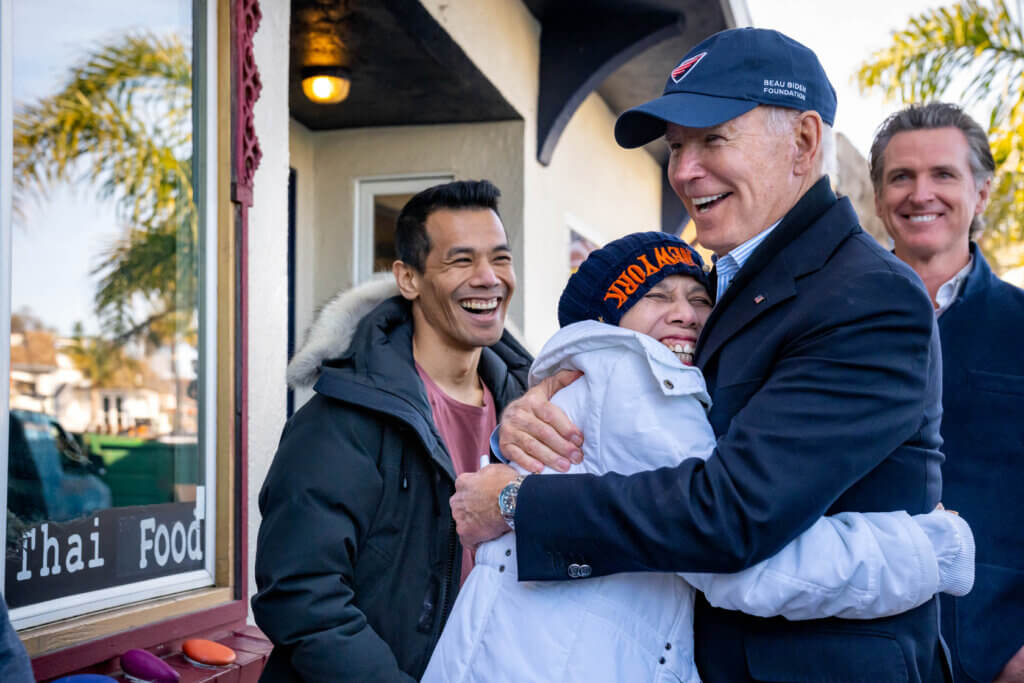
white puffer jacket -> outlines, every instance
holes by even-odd
[[[461,591],[422,681],[431,683],[488,682],[589,682],[700,681],[693,661],[693,586],[703,591],[712,605],[758,615],[805,619],[826,617],[875,618],[902,612],[923,603],[938,591],[965,593],[973,582],[973,537],[965,521],[944,511],[915,516],[895,512],[866,514],[848,513],[822,519],[772,558],[737,574],[620,574],[583,581],[518,582],[514,533],[479,546],[475,566]],[[626,473],[675,465],[687,457],[709,458],[716,440],[704,412],[710,402],[700,370],[682,365],[672,352],[651,337],[589,320],[563,328],[546,344],[531,369],[531,384],[562,369],[580,369],[584,376],[558,393],[553,400],[585,434],[584,461],[571,472]]]

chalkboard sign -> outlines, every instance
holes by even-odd
[[[72,595],[204,568],[205,522],[194,503],[169,503],[154,505],[123,507],[101,510],[89,516],[66,522],[40,522],[23,530],[19,550],[7,549],[5,597],[9,606],[14,608]]]

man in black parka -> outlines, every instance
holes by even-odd
[[[276,645],[260,681],[360,682],[411,681],[421,676],[459,589],[462,551],[448,505],[458,467],[435,417],[437,391],[469,408],[491,401],[496,413],[525,391],[531,357],[502,327],[515,282],[509,247],[497,211],[498,190],[487,181],[451,183],[426,190],[409,201],[398,220],[394,273],[400,296],[393,296],[395,283],[377,281],[342,295],[323,310],[306,344],[288,367],[291,384],[314,383],[314,397],[289,420],[258,500],[262,516],[255,566],[258,591],[252,602],[256,622]]]

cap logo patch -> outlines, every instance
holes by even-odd
[[[683,264],[687,266],[696,267],[696,263],[688,250],[674,246],[657,247],[646,253],[642,253],[633,260],[636,261],[625,268],[607,289],[603,300],[615,300],[617,309],[621,307],[638,288],[644,283],[648,276],[658,273],[661,269],[669,265]]]
[[[706,56],[707,52],[705,51],[683,61],[671,72],[671,77],[674,83],[678,83]]]

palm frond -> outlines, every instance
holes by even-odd
[[[68,182],[95,188],[98,198],[114,201],[126,234],[104,252],[92,272],[100,278],[94,301],[103,326],[122,343],[130,336],[151,334],[161,321],[173,318],[178,325],[192,317],[198,290],[197,251],[198,223],[192,180],[192,74],[190,50],[176,35],[137,34],[95,48],[70,70],[67,82],[57,93],[17,107],[14,124],[14,192],[16,216],[27,197],[44,197],[55,184]],[[140,298],[152,309],[139,321],[135,320]]]
[[[138,225],[165,222],[176,201],[193,202],[191,176],[191,68],[189,50],[174,36],[163,38],[148,34],[124,37],[120,43],[100,47],[86,58],[83,64],[72,69],[69,81],[61,91],[32,104],[21,105],[15,115],[13,175],[16,203],[31,195],[43,196],[55,183],[89,181],[96,183],[101,197],[116,199],[122,221]]]
[[[175,222],[159,230],[128,229],[124,237],[112,244],[102,255],[92,272],[100,277],[95,299],[97,311],[101,314],[104,326],[119,338],[128,338],[147,331],[148,324],[140,325],[135,318],[134,298],[140,296],[150,303],[150,312],[145,319],[152,322],[179,310],[190,312],[198,296],[198,258],[194,240],[182,236]]]
[[[856,75],[862,90],[880,89],[890,98],[910,102],[928,101],[948,92],[958,78],[967,77],[959,98],[966,103],[998,94],[1003,95],[994,102],[993,117],[1001,120],[1024,92],[1024,37],[1018,18],[1013,16],[1004,0],[994,0],[991,9],[977,0],[967,0],[950,6],[932,10],[910,18],[907,28],[893,33],[891,45],[876,52],[860,66]]]

